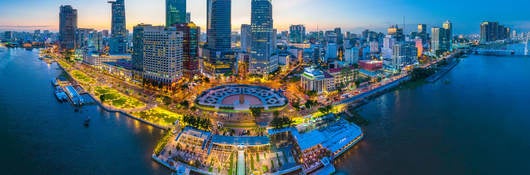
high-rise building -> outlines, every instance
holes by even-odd
[[[452,51],[452,46],[453,34],[453,30],[452,23],[449,21],[447,21],[443,23],[443,27],[445,30],[445,36],[443,41],[442,42],[444,48],[448,49],[448,51]]]
[[[388,35],[392,36],[397,42],[400,42],[405,41],[405,37],[403,32],[403,28],[399,28],[398,25],[392,25],[392,26],[388,28],[387,33],[388,31]]]
[[[346,64],[351,65],[357,64],[357,63],[359,59],[359,48],[355,47],[350,47],[352,48],[346,48],[345,51],[344,56],[344,60]]]
[[[327,62],[329,60],[334,60],[338,58],[338,47],[336,43],[328,43],[326,49],[326,55],[325,60],[326,58],[325,62]]]
[[[98,33],[95,29],[79,28],[78,29],[76,33],[76,48],[81,49],[85,53],[98,52],[98,53],[102,51],[103,43],[103,39],[99,32]]]
[[[241,50],[244,52],[250,53],[251,49],[252,40],[251,25],[247,24],[242,24],[241,27],[241,34],[240,32],[241,37],[240,41],[241,45]]]
[[[175,24],[187,23],[186,19],[187,15],[186,10],[186,0],[166,0],[166,26],[171,26]]]
[[[12,31],[5,31],[4,34],[4,40],[2,41],[10,41],[14,40],[14,32]]]
[[[415,46],[416,42],[402,42],[398,44],[395,44],[393,47],[392,66],[396,69],[401,69],[403,66],[411,64],[416,61],[417,55],[417,50]]]
[[[133,28],[133,43],[132,64],[132,68],[137,72],[141,72],[143,71],[144,51],[144,32],[146,28],[153,28],[153,26],[149,24],[139,24]]]
[[[433,27],[431,30],[431,51],[438,55],[443,53],[449,51],[449,48],[446,48],[446,46],[444,43],[445,37],[447,36],[446,31],[444,28],[437,27]]]
[[[415,44],[417,51],[417,57],[419,57],[423,55],[423,41],[420,37],[416,37],[415,40]]]
[[[207,43],[202,50],[202,57],[204,58],[203,67],[203,72],[208,76],[213,77],[217,75],[225,74],[233,72],[233,68],[235,63],[235,58],[233,53],[231,50],[231,0],[207,0],[207,39]]]
[[[143,77],[144,81],[153,84],[153,85],[164,86],[170,85],[180,79],[183,75],[182,44],[182,33],[177,31],[174,27],[168,28],[161,26],[141,26],[143,29],[143,47],[138,46],[143,52]]]
[[[418,28],[417,35],[422,41],[422,42],[426,42],[428,40],[427,25],[425,24],[418,24]]]
[[[501,25],[497,22],[484,22],[482,23],[481,24],[481,30],[480,35],[481,33],[481,38],[480,40],[482,43],[508,39],[510,36],[510,28],[504,27],[506,26]]]
[[[77,10],[72,8],[73,7],[69,5],[65,5],[60,7],[60,11],[59,32],[59,40],[61,48],[61,49],[65,50],[69,50],[77,48],[76,47],[76,42],[77,20]]]
[[[108,1],[108,3],[110,3],[112,7],[112,15],[111,30],[110,49],[110,53],[113,54],[125,54],[127,51],[127,35],[126,24],[125,7],[124,0],[117,0],[113,1]]]
[[[231,33],[231,0],[207,0],[207,39],[208,47],[216,51],[223,51],[230,50],[231,46],[231,39],[230,41]]]
[[[200,72],[199,67],[199,62],[198,58],[200,33],[200,28],[195,23],[191,22],[189,23],[175,24],[177,31],[181,32],[183,36],[183,44],[182,42],[183,50],[183,70],[184,76],[191,78]]]
[[[188,12],[186,14],[186,23],[190,23],[191,21],[191,14],[192,13]]]
[[[342,46],[344,42],[344,38],[341,28],[335,28],[334,31],[337,36],[336,42],[338,46]]]
[[[393,53],[393,46],[395,43],[395,38],[392,38],[392,36],[388,35],[384,38],[383,39],[383,46],[381,50],[381,56],[388,59],[392,57]]]
[[[291,25],[289,29],[289,39],[290,43],[303,43],[305,40],[306,31],[306,27],[303,25]]]
[[[272,5],[271,0],[252,0],[251,5],[251,26],[252,36],[251,57],[249,69],[249,73],[256,74],[270,73],[276,70],[278,67],[277,63],[275,64],[269,61],[273,50],[273,26],[272,9]]]

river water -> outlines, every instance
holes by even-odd
[[[373,100],[368,104],[360,108],[360,114],[371,122],[364,129],[367,134],[363,141],[335,162],[338,170],[339,174],[372,175],[428,175],[467,175],[530,174],[530,57],[519,56],[507,57],[490,57],[473,55],[464,60],[450,72],[435,83],[409,83],[396,90]]]
[[[154,147],[162,135],[162,131],[129,118],[115,113],[104,112],[96,106],[84,107],[81,113],[75,112],[73,107],[66,103],[58,103],[54,96],[50,80],[62,73],[56,64],[49,65],[39,60],[37,50],[29,51],[22,49],[11,49],[0,52],[0,117],[2,121],[2,160],[2,174],[135,174],[161,174],[168,175],[170,171],[150,159]],[[83,122],[89,115],[92,119],[89,128],[83,127]]]
[[[410,83],[380,97],[360,108],[360,113],[371,123],[363,129],[367,135],[360,143],[335,162],[339,174],[373,175],[400,174],[409,175],[482,174],[530,174],[530,116],[529,112],[530,98],[530,57],[495,57],[469,56],[439,81],[431,84],[421,83]],[[150,159],[152,151],[162,133],[160,130],[118,114],[105,112],[95,106],[85,107],[82,113],[75,112],[69,104],[61,104],[56,101],[49,80],[61,73],[55,64],[49,65],[39,60],[37,51],[28,51],[21,49],[11,49],[0,53],[0,116],[2,120],[2,143],[3,174],[169,174],[168,170],[162,167]],[[83,127],[83,121],[88,116],[92,117],[90,128]]]

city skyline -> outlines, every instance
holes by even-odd
[[[454,34],[466,34],[477,33],[481,30],[476,25],[484,21],[499,21],[516,30],[525,31],[530,30],[530,19],[525,19],[524,8],[530,3],[522,0],[508,4],[496,3],[495,8],[489,6],[495,1],[465,2],[450,1],[438,2],[408,2],[411,0],[401,0],[393,6],[388,6],[379,0],[366,3],[359,1],[333,0],[331,1],[311,0],[279,1],[272,1],[274,25],[279,31],[287,30],[290,24],[304,24],[309,31],[318,30],[329,30],[339,26],[345,31],[352,31],[356,32],[366,29],[384,31],[391,24],[402,24],[405,16],[406,32],[412,31],[418,23],[425,23],[430,27],[438,26],[442,22],[446,20],[452,21],[455,27]],[[25,0],[21,1],[7,0],[0,3],[0,15],[4,17],[0,19],[0,30],[23,30],[46,29],[58,32],[58,24],[57,13],[59,5],[71,5],[79,11],[79,28],[110,29],[111,19],[111,10],[106,1],[97,2],[85,0],[74,1],[70,0],[52,1],[45,1]],[[141,23],[159,25],[165,25],[165,0],[161,0],[148,3],[144,0],[126,0],[127,29],[131,32],[133,26]],[[236,0],[232,3],[232,31],[239,31],[241,24],[250,24],[250,1]],[[206,0],[202,1],[187,1],[187,11],[191,13],[191,20],[202,28],[206,28]],[[474,9],[472,14],[465,9],[470,6],[479,7]],[[322,15],[314,15],[315,11],[320,11]]]

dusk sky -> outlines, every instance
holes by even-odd
[[[508,1],[492,0],[434,0],[417,2],[417,0],[273,0],[274,16],[274,25],[279,31],[287,29],[290,24],[305,24],[308,30],[315,30],[318,26],[320,30],[342,27],[344,31],[353,31],[358,32],[364,29],[369,29],[381,31],[392,24],[402,24],[404,16],[408,31],[412,30],[415,23],[426,23],[430,27],[441,24],[445,19],[454,22],[455,33],[471,34],[479,32],[479,23],[485,20],[498,21],[519,31],[530,31],[530,14],[528,10],[530,6],[530,0],[512,0]],[[65,4],[71,5],[78,10],[79,19],[78,24],[81,28],[109,29],[111,17],[111,6],[104,0],[0,0],[0,30],[21,30],[48,29],[56,31],[58,27],[59,6]],[[165,24],[165,0],[126,0],[127,29],[140,23],[159,25]],[[233,30],[238,30],[241,23],[250,23],[250,0],[232,0],[232,20]],[[204,28],[206,21],[206,0],[188,0],[188,10],[192,15],[192,20]]]

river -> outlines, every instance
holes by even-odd
[[[153,149],[164,132],[153,127],[119,114],[106,112],[95,106],[84,107],[82,112],[74,112],[74,108],[70,104],[64,103],[58,103],[54,96],[50,80],[62,73],[56,64],[49,65],[39,60],[37,50],[29,51],[22,49],[11,49],[0,52],[0,114],[3,129],[2,140],[3,174],[126,174],[162,174],[167,175],[171,172],[150,159]],[[82,125],[87,116],[91,116],[91,123],[87,129]]]
[[[368,104],[360,108],[360,114],[371,122],[364,129],[366,136],[362,141],[335,162],[339,174],[372,175],[401,174],[405,175],[486,174],[530,174],[530,117],[528,107],[530,103],[530,57],[496,57],[470,56],[437,82],[431,84],[423,83],[409,83],[372,101]],[[169,174],[169,170],[162,167],[150,159],[152,151],[162,133],[160,130],[118,114],[104,112],[96,106],[85,107],[82,113],[75,112],[69,104],[61,104],[56,101],[49,80],[61,73],[56,64],[49,65],[39,60],[37,51],[28,51],[21,49],[11,49],[0,53],[0,115],[4,129],[2,133],[4,174]],[[92,120],[89,128],[83,127],[83,120],[89,115]]]
[[[530,99],[530,57],[519,56],[507,57],[492,57],[472,55],[464,60],[450,72],[435,83],[409,83],[372,101],[359,109],[359,113],[371,123],[363,128],[366,133],[365,139],[335,162],[339,174],[372,175],[429,175],[514,174],[530,174],[530,115],[529,111]]]

